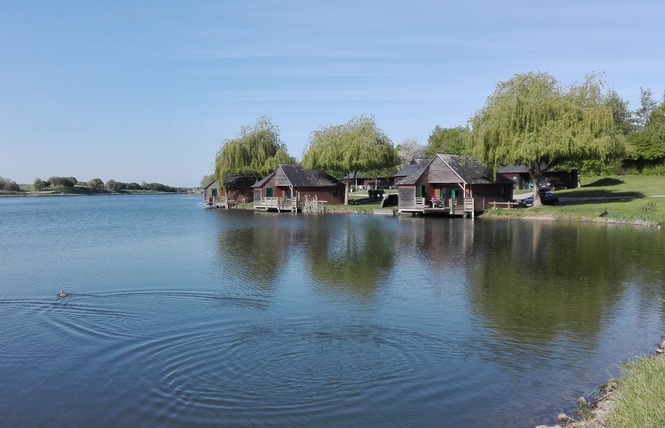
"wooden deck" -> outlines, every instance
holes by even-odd
[[[476,212],[481,212],[485,210],[485,203],[484,199],[468,198],[462,198],[454,200],[450,199],[443,202],[436,203],[432,206],[428,206],[424,197],[416,198],[416,202],[415,207],[401,208],[397,211],[400,213],[405,213],[429,215],[439,215],[460,216],[473,218]]]
[[[299,207],[295,198],[269,197],[265,197],[258,201],[254,201],[254,208],[258,210],[268,211],[287,212],[296,212],[302,207]]]
[[[254,208],[257,210],[279,212],[288,212],[319,213],[323,213],[328,202],[317,198],[310,198],[306,196],[304,201],[294,198],[270,197],[264,197],[254,202]]]
[[[215,208],[224,209],[228,209],[236,206],[238,201],[232,200],[227,201],[226,198],[222,198],[218,200],[211,203],[207,202],[205,204],[207,208],[212,209],[217,209]]]
[[[520,203],[518,202],[506,201],[508,202],[495,201],[489,202],[493,209],[502,208],[515,208],[520,206]]]

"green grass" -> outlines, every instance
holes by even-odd
[[[642,358],[624,365],[624,372],[619,382],[616,401],[605,421],[605,426],[609,428],[648,428],[665,427],[665,358],[661,356],[652,356],[650,357]]]
[[[558,220],[610,222],[656,225],[665,225],[665,176],[611,176],[609,177],[582,177],[582,187],[554,192],[563,200],[559,206],[546,206],[534,208],[511,210],[491,210],[486,212],[484,216],[539,217],[550,218]]]

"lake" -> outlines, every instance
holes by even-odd
[[[619,373],[621,361],[652,353],[664,334],[665,236],[661,231],[631,227],[515,220],[427,218],[360,215],[293,215],[234,210],[205,210],[199,196],[132,196],[0,198],[0,385],[0,425],[16,427],[155,427],[460,427],[493,426],[529,427],[554,422],[557,414],[575,408],[575,400]],[[62,288],[70,294],[63,298],[55,296]]]

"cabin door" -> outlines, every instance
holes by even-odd
[[[440,191],[440,196],[442,200],[446,200],[450,199],[454,200],[457,198],[458,190],[456,187],[442,187]]]

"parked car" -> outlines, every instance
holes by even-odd
[[[547,205],[559,205],[559,197],[550,192],[544,191],[539,192],[542,204]],[[534,195],[524,198],[520,203],[519,207],[530,207],[534,205]]]
[[[557,177],[547,178],[539,187],[539,190],[543,191],[543,190],[547,191],[562,190],[566,189],[568,187]]]

